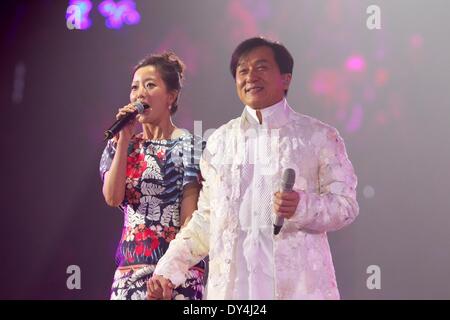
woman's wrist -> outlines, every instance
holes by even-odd
[[[127,138],[123,137],[123,135],[120,135],[117,141],[117,147],[122,146],[123,148],[123,146],[127,148],[129,143],[131,139],[131,137]]]

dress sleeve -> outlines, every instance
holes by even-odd
[[[205,144],[201,137],[193,135],[190,135],[189,137],[183,140],[183,153],[182,158],[184,170],[183,180],[182,185],[183,189],[187,184],[194,182],[200,183],[200,160]]]
[[[100,162],[100,166],[99,168],[101,180],[104,181],[104,176],[106,172],[110,169],[116,150],[116,144],[113,140],[109,140],[102,154]]]

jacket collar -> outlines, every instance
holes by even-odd
[[[284,98],[277,103],[273,105],[260,110],[262,115],[262,123],[260,125],[255,112],[257,111],[246,105],[241,116],[240,121],[240,128],[244,129],[255,126],[268,129],[278,129],[282,127],[289,121],[289,117],[292,112],[294,112],[288,104],[286,98]]]

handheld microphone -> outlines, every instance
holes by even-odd
[[[104,141],[105,141],[114,137],[130,120],[134,119],[137,114],[141,114],[145,111],[144,110],[149,108],[149,106],[139,101],[136,101],[136,102],[132,104],[138,109],[131,113],[126,114],[125,116],[119,119],[115,122],[111,126],[108,130],[105,131],[104,136]]]
[[[295,170],[291,168],[286,168],[288,169],[285,169],[282,176],[281,187],[281,192],[287,192],[292,191],[295,181]],[[277,235],[280,231],[282,227],[284,222],[284,218],[277,215],[276,216],[274,224],[274,235]]]

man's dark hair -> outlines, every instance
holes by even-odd
[[[266,39],[262,37],[255,37],[246,40],[242,42],[237,46],[232,55],[230,63],[230,70],[232,75],[235,80],[236,78],[236,71],[240,58],[255,48],[259,47],[264,46],[271,48],[274,54],[275,60],[279,68],[281,74],[292,73],[294,61],[290,53],[285,46],[278,42],[273,41]]]

